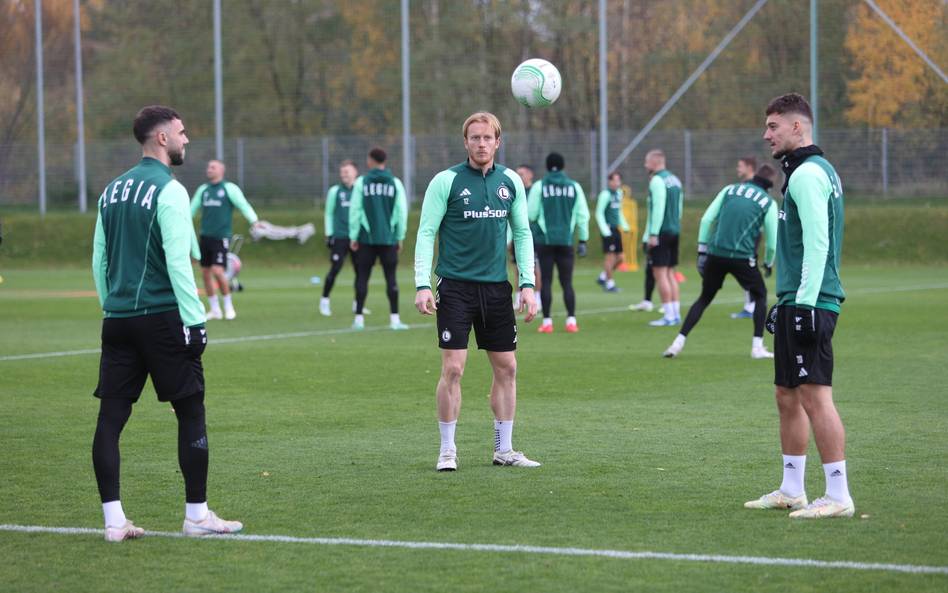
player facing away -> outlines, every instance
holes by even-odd
[[[698,270],[702,278],[702,292],[686,317],[681,331],[672,344],[664,353],[665,358],[674,358],[682,351],[687,337],[719,290],[728,274],[733,275],[740,285],[752,295],[756,304],[751,357],[757,359],[774,357],[763,345],[763,338],[767,292],[763,277],[757,266],[755,238],[760,237],[760,228],[765,227],[767,239],[764,266],[769,277],[775,255],[778,208],[767,193],[777,176],[776,168],[766,163],[751,180],[727,186],[718,194],[701,219],[698,241]]]
[[[233,209],[235,205],[252,225],[257,226],[258,217],[238,186],[224,179],[226,167],[223,161],[213,158],[207,165],[206,174],[208,182],[198,187],[191,200],[190,209],[192,218],[203,209],[200,231],[201,272],[210,308],[206,319],[233,319],[237,316],[232,303],[232,297],[229,282],[225,273],[230,239],[232,235]],[[215,282],[219,285],[224,308],[223,317],[215,288]]]
[[[651,266],[663,304],[664,318],[649,323],[654,326],[676,325],[681,323],[678,281],[675,277],[675,267],[678,263],[683,194],[680,180],[666,169],[665,156],[661,150],[651,150],[646,155],[644,166],[650,175],[648,203],[648,215],[646,227],[646,241],[648,245],[648,262]]]
[[[346,257],[350,252],[349,227],[349,218],[350,200],[353,188],[358,175],[358,167],[354,160],[343,160],[339,170],[341,183],[331,187],[327,194],[324,221],[327,247],[331,250],[331,268],[326,277],[323,293],[319,305],[319,312],[325,316],[331,316],[330,302],[329,297],[338,274],[342,268]],[[353,300],[353,312],[356,312],[357,300]],[[363,308],[363,313],[369,312]]]
[[[535,175],[532,165],[526,164],[522,164],[517,167],[516,172],[521,179],[528,197]],[[539,262],[536,258],[536,240],[539,230],[535,223],[531,223],[530,226],[534,239],[534,245],[535,263],[534,267],[535,277],[535,284],[534,291],[540,290],[542,286],[541,278],[539,272]],[[516,267],[516,251],[513,247],[512,234],[508,231],[508,248],[511,249],[511,259]],[[518,285],[515,289],[514,303],[513,308],[519,310],[520,306],[520,289]]]
[[[793,93],[775,98],[767,107],[765,140],[770,144],[773,157],[781,160],[784,174],[783,200],[778,222],[776,263],[777,275],[777,303],[768,316],[768,329],[774,332],[776,398],[780,421],[780,437],[783,456],[783,481],[776,491],[744,504],[748,508],[790,508],[790,518],[852,517],[855,511],[849,489],[845,456],[845,430],[833,401],[832,389],[833,357],[832,341],[841,304],[845,297],[838,275],[843,231],[843,189],[837,173],[812,140],[813,116],[811,107],[801,95]],[[827,482],[825,494],[808,505],[804,485],[804,470],[811,426]]]
[[[415,307],[424,315],[436,315],[442,359],[442,372],[436,391],[441,447],[436,467],[437,471],[455,471],[458,463],[455,430],[461,404],[460,382],[466,363],[470,330],[473,326],[478,349],[486,350],[493,372],[489,401],[494,414],[494,465],[533,467],[541,464],[512,449],[512,434],[516,405],[516,364],[517,328],[515,313],[510,305],[512,288],[507,279],[506,260],[506,235],[508,222],[512,228],[514,247],[517,253],[518,284],[521,289],[520,311],[528,323],[536,316],[537,306],[533,287],[534,267],[533,247],[527,212],[526,193],[521,180],[513,171],[495,163],[494,156],[501,140],[501,123],[489,112],[476,112],[463,123],[462,133],[468,156],[466,161],[436,175],[430,183],[425,195],[417,238],[414,267],[416,289]],[[438,237],[438,250],[436,296],[431,291],[431,268],[436,233]]]
[[[120,461],[119,438],[149,374],[160,402],[172,403],[178,423],[178,458],[185,485],[185,518],[182,531],[190,536],[239,532],[243,525],[237,521],[223,521],[207,508],[208,442],[206,432],[204,399],[205,389],[201,356],[206,346],[205,315],[199,300],[190,258],[199,254],[185,188],[171,176],[170,166],[182,165],[188,140],[179,114],[169,107],[153,106],[142,109],[134,120],[133,131],[143,150],[142,162],[109,184],[99,200],[94,240],[93,265],[94,280],[104,314],[99,379],[95,395],[101,401],[92,450],[93,465],[105,517],[105,540],[113,543],[143,536],[144,530],[126,519],[120,498]]]
[[[615,286],[613,274],[620,260],[623,249],[620,231],[629,232],[630,228],[623,214],[622,208],[623,194],[621,187],[622,183],[621,174],[615,171],[608,176],[608,190],[603,190],[597,198],[596,219],[602,238],[602,246],[604,254],[604,271],[597,277],[596,282],[607,292],[621,293],[621,289]]]
[[[369,171],[356,180],[352,190],[349,212],[349,236],[356,272],[356,308],[353,329],[364,329],[363,310],[372,268],[377,258],[383,269],[387,286],[387,293],[390,304],[390,327],[394,330],[409,329],[400,320],[398,305],[398,287],[396,277],[398,258],[407,229],[407,202],[403,184],[386,168],[387,154],[383,148],[377,147],[370,150],[367,160]]]
[[[752,156],[744,156],[739,159],[736,168],[736,173],[740,181],[750,181],[754,176],[758,168],[756,158]],[[745,290],[745,301],[743,309],[740,312],[729,315],[733,319],[753,319],[756,305],[749,291]],[[757,234],[755,240],[755,245],[754,254],[756,259],[757,251],[757,247],[759,246],[761,235]],[[765,277],[769,277],[770,273],[769,269]]]
[[[558,153],[553,152],[548,155],[546,163],[548,173],[542,180],[534,184],[530,192],[528,203],[529,220],[536,223],[540,231],[535,239],[537,254],[540,264],[541,275],[545,280],[541,293],[543,321],[538,331],[542,333],[553,333],[551,312],[552,298],[552,282],[554,263],[557,269],[567,311],[566,332],[579,332],[575,312],[575,294],[572,284],[574,234],[578,234],[579,242],[575,253],[582,258],[587,254],[589,211],[584,192],[580,184],[567,177],[562,171],[565,166],[565,158]]]

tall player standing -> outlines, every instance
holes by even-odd
[[[525,321],[530,322],[536,316],[537,306],[533,287],[534,273],[534,253],[527,212],[526,193],[520,178],[514,171],[494,163],[494,156],[501,140],[501,123],[491,113],[479,112],[468,117],[461,130],[468,156],[466,161],[436,175],[426,191],[417,238],[415,257],[416,308],[424,315],[436,315],[442,358],[442,372],[436,391],[441,446],[436,468],[439,472],[457,470],[457,449],[454,438],[461,402],[460,382],[467,359],[469,335],[473,325],[478,348],[486,351],[493,370],[490,404],[494,414],[494,464],[532,467],[541,465],[512,449],[512,433],[516,404],[516,359],[517,329],[515,313],[510,304],[512,288],[507,279],[506,260],[506,231],[509,220],[517,255],[518,283],[521,289],[520,313],[526,312]],[[430,277],[436,233],[438,237],[437,296],[432,295]]]

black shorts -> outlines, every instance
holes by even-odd
[[[675,234],[659,234],[659,244],[653,247],[649,247],[647,252],[648,256],[648,264],[654,267],[674,267],[678,265],[679,261],[679,235]]]
[[[775,370],[775,385],[794,388],[807,383],[814,383],[831,386],[834,362],[832,344],[832,340],[837,322],[838,314],[826,309],[815,309],[817,340],[814,344],[803,346],[797,343],[795,336],[794,320],[789,306],[779,306],[778,310],[774,340]]]
[[[226,267],[227,263],[227,255],[229,247],[229,243],[228,239],[217,239],[201,235],[199,243],[201,258],[201,267],[210,267],[214,265]]]
[[[720,290],[728,273],[733,275],[743,289],[755,293],[766,295],[766,286],[755,259],[726,258],[712,255],[708,255],[708,259],[702,286],[715,292]]]
[[[617,226],[610,226],[611,236],[607,237],[602,237],[602,247],[604,253],[623,253],[622,236]]]
[[[185,355],[184,326],[178,310],[174,310],[125,318],[107,318],[103,320],[102,345],[98,386],[94,393],[95,397],[139,399],[147,377],[151,376],[159,401],[172,401],[193,395],[205,390],[202,362],[200,357],[192,358]]]
[[[496,352],[515,351],[517,341],[517,329],[515,313],[511,305],[512,287],[508,281],[493,283],[473,283],[438,277],[435,298],[437,306],[437,322],[439,337],[439,346],[443,349],[463,350],[468,348],[469,336],[472,326],[479,349]]]
[[[350,240],[346,238],[334,238],[331,239],[330,247],[331,253],[331,261],[332,263],[343,261],[350,249]]]
[[[378,258],[380,265],[397,264],[398,260],[398,256],[397,245],[377,245],[360,243],[358,250],[353,252],[353,263],[357,266],[373,266]]]

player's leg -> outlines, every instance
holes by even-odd
[[[739,283],[751,297],[755,304],[753,314],[753,322],[754,326],[752,344],[751,357],[756,359],[767,358],[773,358],[773,354],[764,347],[763,340],[764,325],[767,312],[766,301],[767,295],[766,286],[762,275],[756,264],[756,260],[735,260],[741,264],[736,265],[733,272]]]
[[[575,261],[574,251],[572,246],[557,246],[555,253],[555,261],[563,293],[564,302],[567,312],[566,331],[571,332],[577,332],[578,328],[575,316],[575,308],[576,304],[575,293],[572,281],[573,270]]]
[[[397,246],[393,245],[382,247],[383,251],[380,257],[386,282],[387,290],[387,294],[390,304],[390,327],[394,330],[399,330],[410,329],[407,325],[402,323],[400,319],[398,305],[399,291],[397,282],[396,273],[398,259]]]
[[[468,283],[439,278],[436,287],[436,300],[439,304],[436,314],[440,347],[442,352],[442,371],[436,390],[436,399],[441,439],[441,446],[436,467],[437,471],[453,471],[457,469],[457,449],[454,438],[461,402],[460,382],[464,372],[468,349],[469,333],[479,306],[475,287]],[[509,305],[510,293],[506,295],[506,308],[513,314]]]
[[[539,259],[541,276],[545,279],[540,291],[543,319],[539,331],[542,333],[551,333],[553,329],[551,314],[552,294],[552,277],[555,261],[554,246],[546,245],[539,245],[537,248],[537,254]]]
[[[363,309],[368,290],[368,285],[371,274],[371,271],[376,259],[376,253],[375,246],[366,244],[361,244],[359,250],[353,253],[353,259],[356,272],[355,292],[356,296],[355,318],[352,329],[364,329]]]
[[[673,291],[672,284],[674,281],[674,269],[668,266],[654,265],[653,270],[655,280],[663,305],[663,318],[656,321],[650,322],[650,325],[675,325],[677,321],[674,306],[672,302]],[[653,247],[653,252],[657,249]]]
[[[218,285],[220,290],[222,306],[224,314],[224,319],[231,320],[237,316],[233,306],[231,292],[229,282],[226,276],[226,268],[222,265],[211,265],[211,274]]]
[[[514,351],[502,352],[487,351],[493,372],[493,377],[490,395],[491,408],[494,413],[495,450],[493,464],[498,465],[506,465],[522,467],[537,467],[540,463],[526,458],[523,453],[514,451],[512,444],[512,433],[516,408],[516,377],[517,365]]]
[[[704,277],[702,279],[702,291],[699,297],[691,307],[686,317],[681,331],[672,344],[664,353],[664,357],[669,358],[675,357],[680,353],[691,330],[701,318],[705,309],[711,303],[722,286],[728,270],[722,263],[723,258],[717,258],[713,256],[708,256],[708,262]]]
[[[654,276],[654,272],[649,247],[647,242],[643,242],[643,252],[646,257],[646,266],[644,274],[644,300],[638,304],[630,306],[632,310],[649,312],[653,310],[652,297],[656,284]]]
[[[200,262],[202,279],[205,287],[205,293],[207,297],[209,306],[207,316],[207,320],[223,319],[223,314],[220,305],[219,299],[216,293],[215,280],[211,268],[215,260],[216,252],[219,248],[218,241],[201,235],[199,243],[201,258]]]
[[[320,301],[319,310],[322,315],[331,316],[330,295],[335,283],[337,275],[341,270],[344,264],[346,256],[349,250],[349,240],[340,238],[332,238],[330,245],[331,253],[330,259],[331,263],[331,268],[325,279],[324,288]]]

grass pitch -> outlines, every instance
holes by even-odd
[[[617,276],[624,295],[604,294],[593,282],[593,269],[579,269],[575,278],[581,333],[565,334],[560,288],[554,289],[555,334],[536,334],[538,323],[520,324],[517,420],[513,445],[544,465],[534,469],[491,466],[492,418],[488,403],[490,369],[485,355],[472,349],[462,386],[464,401],[458,426],[459,472],[442,474],[433,471],[439,445],[434,393],[441,365],[433,319],[413,312],[410,270],[400,270],[402,317],[412,330],[387,331],[387,304],[378,269],[370,289],[366,332],[349,332],[352,276],[347,268],[333,292],[333,317],[315,312],[322,286],[308,282],[324,269],[256,270],[248,260],[241,279],[247,289],[235,297],[237,320],[211,322],[205,362],[211,459],[208,504],[223,517],[244,521],[244,535],[337,539],[328,542],[154,537],[107,545],[100,534],[0,532],[0,589],[21,591],[117,588],[133,583],[137,590],[262,590],[451,591],[756,590],[911,591],[948,589],[948,434],[945,386],[948,373],[948,277],[942,268],[846,267],[841,271],[848,297],[837,327],[834,395],[849,436],[847,456],[857,517],[849,520],[791,521],[783,511],[746,511],[741,504],[779,486],[781,474],[771,361],[750,359],[751,322],[728,317],[740,309],[741,292],[731,280],[691,334],[679,359],[660,357],[679,329],[647,326],[658,315],[630,312],[626,305],[641,300],[642,272]],[[0,524],[101,529],[102,519],[91,463],[101,312],[89,272],[6,270],[0,288],[0,436],[4,474],[0,487]],[[174,416],[168,404],[158,404],[149,383],[122,436],[123,502],[128,517],[150,532],[179,533],[183,516],[183,484],[177,466]],[[580,556],[547,551],[466,548],[428,549],[338,541],[343,539],[664,553],[666,558]],[[815,444],[810,447],[807,488],[811,500],[822,494],[824,482]],[[850,567],[753,564],[752,559],[814,560],[855,563]],[[699,293],[698,274],[686,268],[690,281],[681,286],[684,311]],[[941,572],[923,574],[866,566],[874,563],[942,568]],[[732,561],[693,560],[686,555],[716,555]]]

